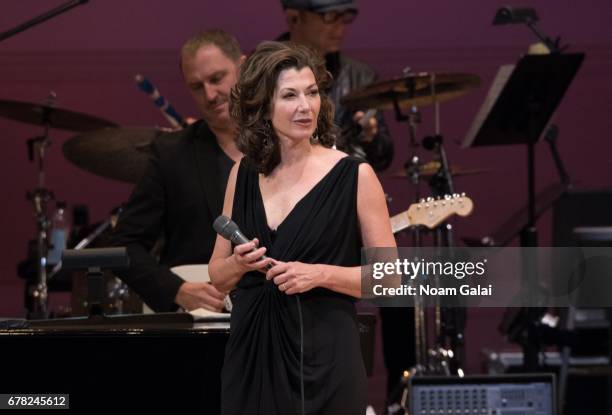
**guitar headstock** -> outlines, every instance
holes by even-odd
[[[446,195],[443,197],[435,199],[430,197],[426,199],[422,199],[419,203],[412,204],[408,210],[408,215],[411,225],[423,225],[431,229],[439,225],[450,216],[454,214],[465,216],[469,215],[473,209],[473,203],[471,199],[463,194]]]

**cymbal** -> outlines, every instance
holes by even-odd
[[[437,161],[432,161],[419,166],[419,176],[421,180],[428,180],[439,171],[441,164]],[[491,169],[469,169],[453,165],[455,166],[450,166],[450,172],[453,177],[480,174],[491,172]],[[405,168],[394,173],[383,176],[383,178],[407,178]]]
[[[112,179],[135,184],[143,175],[152,152],[151,145],[155,138],[164,132],[155,128],[143,127],[122,127],[120,128],[107,128],[84,133],[71,138],[64,143],[63,148],[64,156],[75,165],[93,174]]]
[[[50,127],[60,129],[75,131],[88,131],[106,127],[115,127],[117,124],[104,119],[85,114],[49,106],[25,102],[6,100],[0,100],[0,116],[11,119],[31,124],[40,125],[44,125],[48,123]]]
[[[382,110],[394,110],[394,101],[397,101],[400,108],[409,108],[413,106],[421,107],[450,100],[465,94],[480,85],[481,81],[480,77],[474,74],[456,73],[446,73],[422,72],[395,79],[379,82],[348,94],[341,99],[342,103],[352,110],[362,110],[368,108],[376,108]]]

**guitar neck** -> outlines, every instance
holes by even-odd
[[[411,226],[412,226],[408,215],[408,211],[406,210],[390,218],[391,226],[393,234],[397,233]]]

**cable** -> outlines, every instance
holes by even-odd
[[[300,298],[299,294],[296,294],[296,299],[298,311],[299,320],[300,324],[300,374],[301,410],[301,414],[305,415],[305,404],[304,381],[304,363],[303,365],[304,357],[304,345],[303,322],[301,305]]]

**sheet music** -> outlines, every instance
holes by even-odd
[[[194,310],[187,312],[192,315],[194,322],[202,322],[214,320],[215,321],[225,321],[230,322],[230,313],[222,313],[210,311],[203,308],[199,308]]]
[[[516,65],[509,64],[511,65],[504,65],[500,67],[484,101],[479,110],[467,134],[462,146],[463,148],[467,148],[471,146],[476,136],[498,98],[513,72]]]

